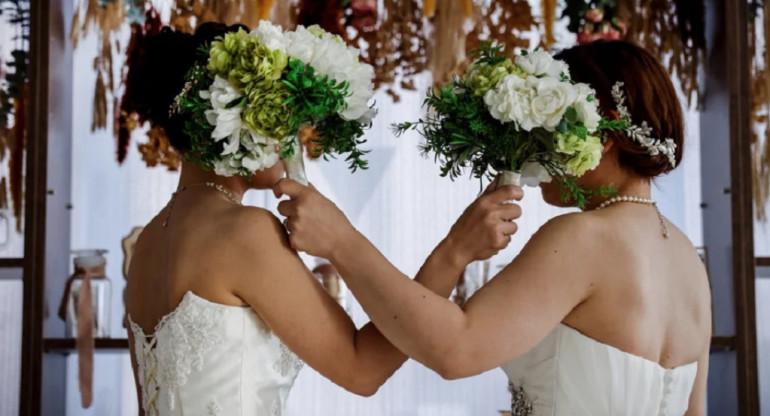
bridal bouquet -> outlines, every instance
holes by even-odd
[[[524,52],[513,61],[502,55],[502,47],[485,41],[480,49],[473,52],[475,60],[463,76],[454,78],[449,84],[429,92],[425,103],[429,111],[425,119],[397,124],[395,130],[397,135],[416,128],[425,139],[422,149],[425,154],[433,153],[441,165],[442,175],[453,179],[461,175],[462,169],[470,166],[473,175],[478,178],[501,174],[501,184],[508,184],[536,186],[555,177],[562,190],[562,198],[583,206],[593,193],[608,193],[609,189],[585,190],[576,185],[575,179],[598,165],[602,155],[603,145],[598,133],[602,129],[616,130],[622,127],[617,122],[602,120],[593,91],[588,85],[571,81],[568,66],[544,51]]]
[[[359,149],[365,129],[370,127],[375,110],[367,104],[373,95],[373,67],[359,61],[359,50],[348,47],[339,36],[333,35],[316,26],[286,32],[265,20],[252,33],[241,31],[228,33],[202,48],[200,60],[188,73],[186,86],[172,105],[171,113],[186,116],[185,131],[193,143],[187,158],[223,176],[241,175],[248,177],[283,160],[290,177],[306,184],[299,133],[301,129],[314,128],[314,153],[325,157],[345,153],[351,170],[366,169],[368,163],[362,158],[366,152]]]

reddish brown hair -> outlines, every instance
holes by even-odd
[[[672,138],[676,144],[676,161],[677,165],[681,162],[684,149],[684,121],[682,111],[676,91],[667,72],[653,55],[639,46],[623,41],[599,41],[591,43],[582,44],[560,52],[556,57],[568,63],[572,80],[589,84],[595,91],[604,117],[611,118],[616,106],[611,93],[612,86],[619,81],[625,82],[624,89],[627,99],[627,106],[634,124],[640,126],[644,120],[651,127],[653,137],[659,139]],[[620,164],[645,177],[653,178],[670,171],[674,168],[665,155],[650,156],[648,149],[631,140],[622,132],[608,134],[620,151]]]

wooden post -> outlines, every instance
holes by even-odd
[[[727,76],[729,93],[731,182],[733,278],[735,307],[736,353],[738,396],[738,415],[759,415],[759,399],[755,303],[755,265],[753,223],[752,158],[751,151],[752,141],[750,73],[750,58],[748,41],[748,2],[727,0],[724,17],[727,31]]]
[[[49,20],[50,0],[31,1],[30,20],[30,84],[25,187],[25,243],[24,270],[21,385],[20,398],[20,415],[25,416],[39,415],[41,411],[43,325],[44,316],[45,214],[46,167],[47,153],[48,74],[49,64],[48,56]]]
[[[66,400],[66,356],[59,354],[45,354],[43,350],[45,337],[57,338],[65,337],[65,327],[55,314],[56,305],[62,294],[65,279],[69,271],[69,258],[70,222],[69,215],[71,158],[72,88],[72,48],[67,35],[73,7],[70,0],[35,0],[31,3],[30,56],[30,84],[25,187],[25,236],[21,387],[20,398],[20,415],[44,415],[59,416],[63,414]]]
[[[701,121],[701,150],[704,241],[709,250],[715,331],[713,336],[729,340],[732,348],[716,350],[711,356],[708,392],[708,413],[714,415],[734,415],[759,416],[756,350],[756,326],[755,322],[752,187],[750,144],[751,140],[748,38],[747,33],[747,3],[743,1],[706,0],[707,46],[709,59]]]

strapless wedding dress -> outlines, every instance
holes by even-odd
[[[547,338],[526,354],[502,367],[510,381],[512,396],[512,412],[514,416],[681,416],[686,412],[697,371],[697,362],[670,369],[663,368],[658,363],[630,354],[586,336],[566,325],[560,324]]]
[[[128,317],[135,342],[134,352],[138,366],[138,377],[141,387],[141,404],[146,416],[279,416],[283,414],[287,396],[302,365],[301,361],[271,333],[252,308],[230,306],[214,303],[187,292],[178,307],[157,324],[154,334],[149,336]]]

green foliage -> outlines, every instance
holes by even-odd
[[[560,185],[563,197],[581,207],[586,205],[591,196],[611,193],[613,189],[603,188],[592,190],[582,189],[567,170],[567,166],[583,171],[601,156],[601,144],[581,121],[575,108],[568,107],[556,131],[550,132],[543,128],[535,128],[530,131],[523,130],[514,122],[504,123],[494,118],[484,100],[484,94],[476,93],[479,86],[488,90],[506,76],[513,74],[524,77],[521,70],[502,55],[502,47],[484,41],[479,49],[472,52],[476,60],[469,68],[468,74],[460,78],[455,77],[446,85],[428,91],[424,106],[429,109],[426,116],[416,122],[406,122],[393,125],[394,133],[399,136],[408,131],[415,130],[424,138],[421,148],[424,155],[431,155],[440,166],[441,175],[453,180],[462,175],[466,169],[476,178],[491,177],[504,170],[520,171],[526,163],[540,163]],[[495,76],[491,86],[487,74],[497,74],[504,70],[505,76]],[[608,122],[604,125],[609,129],[623,128],[615,123]]]
[[[300,128],[307,125],[314,126],[318,134],[317,145],[324,158],[332,157],[336,154],[347,155],[346,160],[354,173],[357,169],[367,169],[367,162],[362,158],[368,152],[360,150],[357,146],[366,142],[363,139],[364,129],[370,127],[357,121],[345,120],[337,114],[347,106],[345,100],[349,95],[349,84],[345,82],[338,82],[326,76],[319,76],[312,67],[299,60],[291,59],[288,66],[288,70],[282,82],[287,86],[291,93],[285,104],[292,106],[290,134],[282,148],[282,157],[291,158],[294,146],[287,145],[293,141]]]
[[[214,79],[206,69],[204,64],[200,62],[191,68],[186,77],[188,83],[184,90],[177,98],[175,104],[176,117],[185,117],[184,128],[184,133],[190,140],[191,148],[185,155],[185,159],[195,163],[207,170],[213,170],[215,162],[219,159],[222,149],[222,145],[215,142],[211,136],[215,126],[210,125],[205,114],[206,111],[212,109],[210,101],[200,98],[200,91],[206,91]]]
[[[210,101],[200,98],[200,91],[207,91],[214,81],[216,75],[227,78],[243,92],[244,96],[227,105],[228,108],[243,106],[242,120],[246,126],[260,134],[281,141],[281,158],[288,159],[294,156],[294,146],[299,130],[306,126],[313,126],[319,134],[316,143],[320,154],[326,159],[344,154],[352,172],[369,167],[363,157],[368,153],[358,147],[364,143],[364,130],[371,127],[371,123],[366,124],[341,118],[338,113],[345,108],[350,86],[347,82],[338,82],[326,76],[321,76],[310,66],[299,60],[287,58],[283,63],[285,55],[266,49],[244,33],[233,32],[200,49],[201,60],[187,73],[188,84],[175,103],[175,111],[181,116],[185,117],[184,132],[191,139],[192,147],[185,157],[210,171],[221,158],[224,143],[217,143],[210,137],[215,127],[210,125],[205,112],[212,109]],[[251,173],[244,169],[241,173],[246,176]]]

